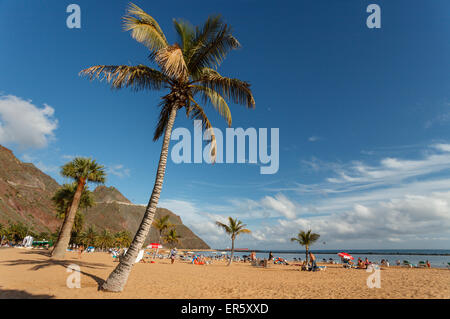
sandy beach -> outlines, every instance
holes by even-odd
[[[12,248],[0,249],[0,298],[137,298],[164,299],[229,298],[234,299],[243,298],[256,299],[273,298],[277,299],[324,298],[450,298],[450,269],[426,269],[394,267],[381,269],[381,288],[367,288],[366,281],[369,273],[364,270],[354,269],[345,269],[338,265],[327,265],[326,271],[314,272],[299,271],[299,266],[271,265],[267,268],[256,268],[247,263],[235,263],[229,268],[222,262],[214,262],[210,265],[195,265],[178,260],[172,265],[169,260],[158,259],[153,263],[139,263],[134,266],[125,289],[122,293],[109,293],[98,291],[99,284],[104,280],[117,264],[108,253],[85,253],[80,260],[76,253],[67,253],[67,259],[63,261],[53,261],[48,258],[48,252],[44,250],[32,250]],[[67,266],[71,264],[78,264],[81,270],[81,288],[68,288],[66,282],[68,275]]]

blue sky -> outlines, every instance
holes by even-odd
[[[281,4],[267,1],[178,1],[136,1],[139,5],[158,21],[170,42],[176,41],[172,18],[184,18],[199,25],[211,14],[220,13],[232,27],[243,48],[231,52],[219,70],[222,74],[250,81],[256,102],[254,111],[232,104],[233,127],[279,128],[280,168],[275,175],[261,175],[258,164],[175,164],[169,160],[160,206],[170,208],[213,247],[226,247],[230,244],[213,222],[230,215],[242,219],[254,233],[238,239],[238,247],[297,249],[288,239],[302,229],[311,228],[323,236],[315,249],[372,248],[448,248],[450,244],[450,84],[449,69],[450,3],[444,0],[424,1],[286,1]],[[152,143],[160,92],[111,91],[108,85],[78,77],[79,70],[98,64],[148,64],[148,50],[122,30],[121,21],[128,1],[40,1],[2,0],[0,4],[0,65],[0,144],[12,149],[21,160],[33,163],[60,182],[65,182],[58,174],[60,166],[75,156],[92,156],[109,169],[107,185],[115,186],[134,203],[146,204],[152,188],[162,141]],[[368,29],[366,6],[375,2],[381,6],[381,29]],[[81,29],[68,29],[66,7],[73,2],[81,7]],[[210,108],[208,114],[215,127],[225,129],[226,123]],[[193,129],[192,123],[179,113],[175,126]]]

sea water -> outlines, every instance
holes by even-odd
[[[404,260],[406,260],[413,264],[418,265],[419,261],[428,261],[432,267],[443,268],[447,268],[450,261],[450,250],[414,250],[410,249],[384,250],[316,250],[312,249],[311,252],[316,255],[317,262],[322,262],[324,258],[328,261],[331,257],[335,262],[340,262],[341,258],[336,253],[343,252],[348,253],[354,257],[355,261],[359,258],[365,260],[366,256],[369,261],[380,264],[381,259],[388,260],[390,265],[396,265],[396,261],[400,261],[402,265]],[[305,251],[272,250],[272,255],[276,258],[280,257],[294,263],[293,258],[305,260]],[[230,251],[219,250],[217,254],[213,254],[209,251],[200,251],[194,250],[194,252],[208,256],[213,256],[220,255],[221,251],[225,252],[230,256]],[[256,250],[256,258],[268,258],[270,251]],[[250,256],[251,250],[243,252],[235,252],[234,255],[241,257],[245,255]]]

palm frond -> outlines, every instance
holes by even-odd
[[[155,141],[159,139],[163,134],[168,123],[171,109],[172,106],[165,100],[160,104],[161,108],[162,108],[160,112],[158,121],[154,132],[153,141]]]
[[[192,47],[195,35],[195,30],[194,28],[188,21],[180,19],[179,20],[173,19],[174,26],[179,38],[180,44],[186,59],[188,53]]]
[[[163,70],[164,74],[171,78],[178,79],[187,80],[188,76],[187,68],[181,48],[176,44],[174,45],[165,47],[158,50],[155,54],[155,61],[160,67]]]
[[[80,76],[88,76],[90,80],[97,79],[101,81],[105,80],[109,83],[111,83],[111,88],[116,89],[120,89],[126,87],[131,87],[136,91],[146,89],[158,90],[170,83],[170,79],[161,72],[152,68],[142,65],[133,66],[119,65],[97,65],[83,70],[80,72]]]
[[[232,119],[231,112],[228,105],[225,100],[220,94],[208,87],[197,85],[192,85],[193,90],[193,94],[200,93],[204,103],[210,102],[214,108],[218,111],[221,116],[226,119],[228,126],[231,127]]]
[[[224,23],[220,16],[214,16],[209,18],[208,19],[202,29],[197,29],[197,34],[194,40],[194,44],[191,49],[188,67],[191,73],[194,74],[198,73],[204,67],[218,67],[230,50],[240,47],[240,45],[236,38],[231,33],[232,31],[230,27]]]
[[[226,233],[231,234],[232,232],[231,228],[227,225],[217,221],[216,224],[216,225],[225,230]]]
[[[205,113],[202,107],[191,97],[189,97],[189,98],[192,103],[193,104],[192,109],[190,114],[192,119],[197,119],[202,121],[202,128],[208,130],[209,130],[210,136],[210,152],[211,162],[214,163],[216,159],[217,153],[216,155],[217,147],[216,140],[213,127]]]
[[[165,47],[168,46],[167,40],[162,30],[159,25],[154,18],[149,15],[143,10],[131,2],[124,17],[123,16],[124,26],[124,30],[129,31],[131,30],[131,36],[137,41],[145,45],[153,52]]]
[[[226,99],[230,99],[234,103],[244,105],[250,108],[255,108],[255,101],[252,94],[249,83],[241,80],[225,77],[221,75],[216,71],[210,68],[203,68],[200,74],[198,75],[193,83],[199,83],[217,92]]]

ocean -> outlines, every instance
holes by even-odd
[[[367,257],[369,261],[379,263],[383,259],[388,260],[391,265],[395,265],[398,259],[401,263],[405,260],[417,265],[419,261],[429,261],[432,267],[442,268],[446,268],[450,260],[450,250],[442,249],[431,250],[429,249],[401,249],[379,250],[368,249],[332,250],[316,250],[312,249],[311,251],[315,254],[318,261],[321,262],[324,258],[328,261],[331,257],[335,261],[340,262],[340,257],[336,254],[343,251],[353,256],[357,260],[359,256],[363,260]],[[292,262],[293,258],[305,259],[305,250],[272,250],[273,257],[280,257]],[[268,258],[270,250],[254,250],[257,258]],[[235,252],[235,256],[240,256],[249,255],[252,250]],[[194,252],[203,254],[207,256],[214,255],[210,252],[205,252],[194,250]],[[224,250],[218,250],[219,252],[223,251],[229,253],[231,252]]]

